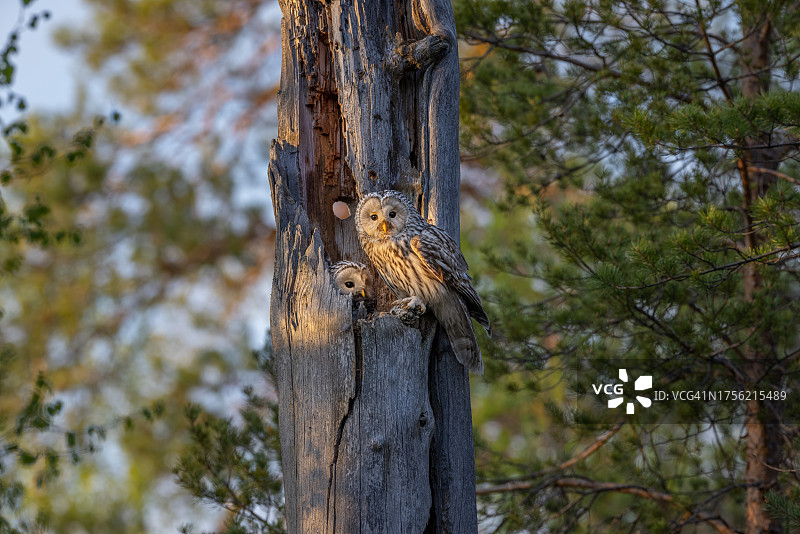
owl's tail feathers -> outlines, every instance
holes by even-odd
[[[435,307],[434,312],[438,320],[445,329],[452,348],[458,361],[475,374],[482,375],[484,371],[482,358],[469,314],[460,299],[456,297],[449,301],[445,300],[440,306]]]
[[[453,340],[451,337],[451,345],[456,356],[459,362],[468,367],[471,372],[477,375],[482,375],[484,372],[484,367],[481,355],[476,343],[474,344],[465,338],[460,338]]]
[[[472,317],[476,319],[481,326],[485,329],[487,335],[491,340],[492,334],[491,326],[488,317],[483,309],[481,309],[482,314],[471,314]]]
[[[483,308],[480,298],[474,288],[471,284],[466,283],[457,288],[457,290],[470,315],[484,328],[489,338],[493,337],[490,324],[488,316]]]

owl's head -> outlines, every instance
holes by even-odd
[[[407,225],[415,216],[419,217],[413,206],[404,195],[396,191],[389,190],[366,195],[359,203],[356,210],[356,226],[360,236],[365,235],[371,238],[383,239],[392,237],[404,231]]]
[[[349,261],[342,261],[333,265],[330,269],[334,282],[335,287],[343,294],[350,294],[355,297],[372,298],[372,283],[370,272],[366,265],[360,263]]]

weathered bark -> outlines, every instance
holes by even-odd
[[[345,258],[367,263],[356,237],[353,219],[339,220],[331,212],[334,201],[346,202],[352,211],[364,193],[392,188],[410,195],[424,216],[458,238],[458,65],[454,23],[449,0],[281,0],[283,52],[278,139],[273,143],[269,173],[277,225],[276,264],[271,307],[271,331],[277,363],[281,442],[288,532],[293,533],[477,533],[473,447],[468,376],[430,317],[424,317],[416,330],[385,314],[353,323],[350,300],[333,289],[326,265]],[[380,311],[393,299],[383,284],[378,289]]]
[[[746,496],[746,534],[783,533],[782,523],[770,517],[764,506],[764,493],[770,489],[777,490],[779,469],[782,462],[782,434],[779,403],[767,401],[751,400],[746,402],[745,412],[746,444],[744,481],[747,485]],[[749,231],[745,233],[745,246],[754,251],[759,244],[759,237],[749,218],[750,207],[775,183],[775,174],[766,171],[776,171],[785,155],[785,148],[780,147],[781,135],[777,132],[763,132],[759,137],[744,139],[745,150],[741,154],[739,165],[743,189],[743,206]],[[761,13],[743,13],[743,39],[739,58],[743,76],[741,87],[742,96],[756,98],[770,89],[770,47],[772,27],[770,17]],[[745,349],[745,373],[748,380],[745,389],[752,390],[765,381],[767,369],[777,369],[778,357],[770,325],[753,326],[753,330],[759,329],[758,345],[750,344]],[[753,264],[748,264],[743,272],[745,300],[752,301],[762,286],[761,276]],[[781,382],[778,378],[766,382],[776,386]]]

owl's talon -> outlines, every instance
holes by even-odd
[[[392,313],[396,310],[408,311],[422,316],[426,311],[426,306],[420,298],[416,296],[412,296],[397,300],[392,303]]]
[[[409,326],[413,326],[419,317],[423,315],[426,311],[426,308],[423,302],[417,296],[413,296],[397,300],[392,303],[391,314],[398,316],[403,323]]]
[[[411,310],[404,309],[398,308],[393,308],[391,311],[392,314],[396,316],[407,326],[415,326],[419,316]]]

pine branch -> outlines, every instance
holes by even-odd
[[[623,423],[619,423],[610,430],[602,435],[594,442],[588,446],[577,455],[565,461],[553,468],[540,471],[531,474],[525,479],[531,479],[538,478],[544,475],[568,469],[588,457],[599,449],[622,428]],[[520,479],[507,482],[501,485],[480,488],[476,490],[476,495],[481,495],[529,489],[532,487],[532,483]]]
[[[675,499],[671,494],[637,485],[595,481],[585,478],[569,477],[554,481],[553,485],[557,487],[579,490],[584,490],[591,493],[597,493],[612,492],[632,495],[667,504],[676,504]],[[686,522],[693,518],[708,524],[721,534],[735,534],[734,530],[720,517],[700,511],[693,512],[687,511],[681,519]],[[534,487],[533,482],[519,482],[478,490],[477,494],[501,493],[530,490]],[[798,518],[800,518],[800,507],[798,507]]]
[[[794,250],[800,248],[800,243],[796,243],[761,254],[747,258],[743,260],[707,269],[698,273],[690,273],[667,277],[653,283],[639,286],[614,286],[615,289],[622,290],[638,290],[661,286],[672,281],[682,281],[694,276],[704,276],[715,272],[724,271],[733,271],[745,265],[753,263],[775,255]],[[771,262],[777,262],[784,258],[779,258]]]
[[[800,503],[794,502],[784,495],[773,491],[768,491],[765,496],[765,510],[769,511],[772,516],[782,521],[787,530],[800,528]]]
[[[747,169],[759,173],[763,173],[770,174],[788,181],[794,184],[800,184],[800,180],[774,170],[766,168],[760,167],[756,167],[748,166]]]

